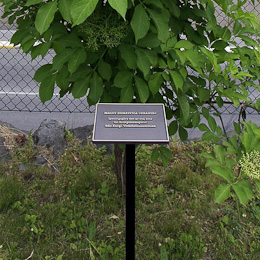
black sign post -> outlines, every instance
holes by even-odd
[[[154,143],[165,144],[169,144],[169,138],[164,106],[163,104],[133,104],[111,103],[107,104],[103,103],[98,103],[96,108],[93,137],[92,139],[93,143],[117,143],[126,144],[126,258],[133,260],[135,259],[135,144]]]
[[[135,259],[135,144],[126,144],[126,253],[127,259]]]

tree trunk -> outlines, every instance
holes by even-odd
[[[126,191],[126,165],[125,150],[122,150],[117,143],[116,145],[115,143],[115,150],[114,148],[115,158],[115,164],[117,180],[118,186],[120,189],[122,193],[122,196],[125,197]]]

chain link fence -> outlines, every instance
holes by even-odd
[[[35,72],[39,67],[52,61],[53,55],[51,52],[43,58],[45,59],[37,58],[31,62],[30,55],[25,55],[19,48],[15,48],[10,45],[10,40],[16,29],[15,25],[9,26],[6,19],[1,19],[0,22],[0,111],[18,111],[41,112],[59,112],[82,113],[90,113],[94,111],[93,107],[90,108],[87,103],[86,98],[74,99],[70,94],[60,99],[58,94],[59,89],[55,88],[53,99],[47,102],[43,105],[40,100],[38,92],[39,84],[32,79]],[[221,111],[224,114],[236,114],[240,112],[232,105],[227,103]],[[248,2],[245,6],[246,11],[259,13],[260,9],[260,4],[258,3],[254,6]],[[217,9],[217,19],[220,25],[225,25],[228,23],[224,13]],[[254,102],[255,101],[260,98],[260,92],[254,89],[250,92],[250,96]],[[249,108],[247,111],[248,114],[260,114],[254,110]],[[0,17],[3,13],[3,8],[0,6]]]
[[[256,2],[255,2],[254,6],[251,2],[247,1],[243,7],[245,12],[252,12],[256,14],[259,18],[260,19],[259,15],[260,13],[260,3]],[[240,112],[240,108],[236,108],[231,102],[227,101],[224,106],[224,108],[220,111],[224,114],[231,115],[237,114]],[[217,22],[222,26],[226,26],[228,23],[228,19],[224,13],[218,8],[216,8],[216,14]],[[249,89],[249,97],[251,98],[252,102],[256,102],[260,97],[260,92],[254,88]],[[247,108],[247,114],[255,115],[259,115],[260,111],[256,111],[256,110],[251,108]],[[241,46],[246,45],[241,41],[237,43],[242,45]],[[259,80],[257,80],[256,84],[259,84]],[[236,2],[238,1],[233,1]]]
[[[45,59],[37,58],[32,61],[30,55],[25,55],[21,49],[12,47],[10,40],[16,29],[15,25],[10,26],[6,19],[1,19],[0,22],[0,111],[15,111],[38,112],[51,112],[90,113],[94,111],[94,107],[89,107],[85,98],[78,99],[74,99],[71,95],[67,95],[63,98],[59,98],[59,90],[56,86],[52,100],[47,102],[43,105],[40,100],[38,91],[39,89],[39,83],[33,80],[33,77],[36,70],[43,65],[51,62],[53,58],[53,53],[49,52],[44,58]],[[3,8],[0,6],[0,17],[3,13]]]

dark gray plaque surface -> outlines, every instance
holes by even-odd
[[[100,103],[96,105],[95,122],[94,121],[93,141],[95,143],[169,143],[169,138],[164,106],[163,104],[136,104],[108,103]]]

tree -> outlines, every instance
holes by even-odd
[[[188,136],[187,128],[197,127],[205,132],[203,136],[207,140],[218,141],[225,130],[216,124],[215,118],[209,113],[209,108],[214,110],[216,116],[221,116],[219,110],[227,100],[238,107],[242,104],[259,109],[260,99],[255,103],[249,98],[248,88],[259,88],[257,81],[260,75],[259,68],[259,46],[258,37],[260,25],[255,15],[243,11],[243,7],[246,2],[238,0],[236,5],[230,0],[156,0],[110,0],[106,1],[94,0],[1,0],[5,7],[4,17],[9,17],[9,23],[17,22],[18,28],[11,41],[16,45],[20,44],[25,53],[30,53],[32,60],[41,55],[43,58],[51,48],[55,53],[52,63],[43,66],[36,71],[34,79],[41,83],[39,91],[42,102],[52,99],[55,83],[60,89],[61,98],[68,92],[75,98],[86,96],[89,106],[101,102],[163,102],[166,107],[167,119],[172,120],[169,126],[170,135],[178,134],[182,140],[186,140]],[[217,5],[229,19],[226,26],[219,26],[214,14]],[[161,151],[162,160],[167,163],[167,155]],[[230,44],[234,47],[230,53],[225,50]],[[202,117],[206,118],[208,125],[200,123]],[[245,42],[244,47],[239,46],[237,39]],[[154,158],[160,153],[156,150]]]

